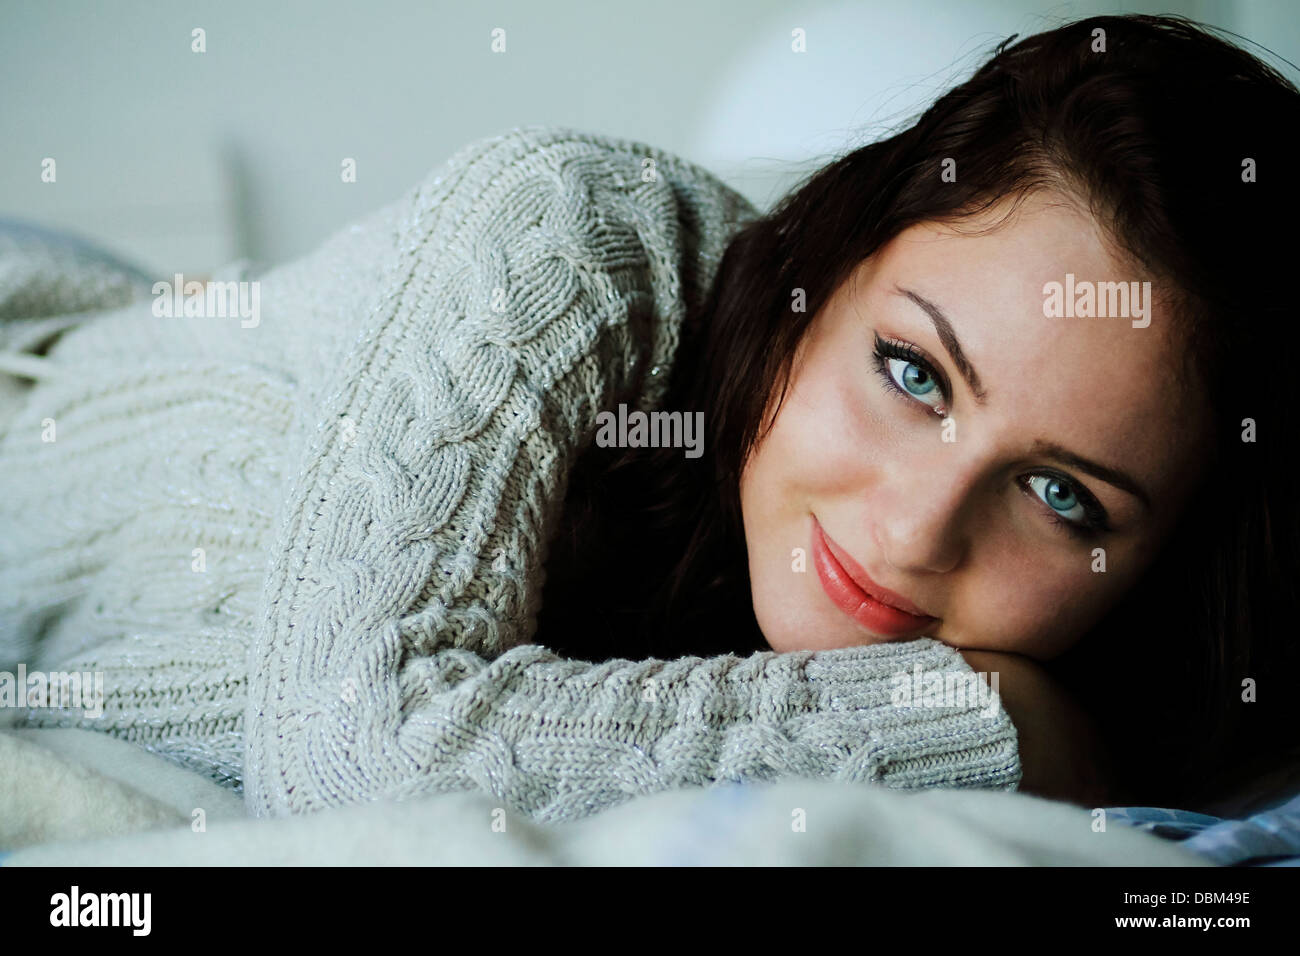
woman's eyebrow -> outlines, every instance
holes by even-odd
[[[1150,497],[1136,480],[1123,471],[1103,465],[1077,455],[1054,443],[1040,440],[1033,445],[1033,452],[1051,457],[1091,475],[1128,493],[1138,499],[1145,509],[1150,510],[1151,506]]]
[[[933,323],[940,341],[970,389],[978,404],[983,404],[986,398],[986,393],[983,389],[978,375],[964,353],[956,336],[951,323],[945,314],[937,305],[915,292],[895,285],[894,292],[908,298],[925,311]]]

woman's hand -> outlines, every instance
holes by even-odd
[[[1027,658],[1011,653],[958,649],[969,665],[986,676],[998,673],[997,692],[1018,734],[1022,772],[1021,791],[1089,807],[1109,805],[1113,782],[1111,763],[1092,721],[1068,693],[1041,666]]]

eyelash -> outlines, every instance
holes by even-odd
[[[876,332],[874,344],[874,363],[877,372],[892,392],[912,405],[925,405],[899,387],[888,368],[888,359],[902,360],[920,367],[935,379],[941,392],[945,410],[951,403],[951,391],[947,379],[920,350],[910,343],[898,340],[884,339]],[[942,417],[942,411],[930,409]]]
[[[1095,497],[1084,486],[1065,475],[1051,470],[1039,470],[1016,479],[1023,492],[1042,508],[1048,519],[1079,540],[1092,540],[1111,530],[1107,514]],[[1083,521],[1074,522],[1064,518],[1044,502],[1028,485],[1028,479],[1034,477],[1048,477],[1068,483],[1086,513]]]
[[[1085,487],[1066,475],[1050,470],[1040,470],[1018,477],[1017,484],[1024,493],[1036,501],[1049,520],[1076,539],[1091,540],[1110,530],[1107,514],[1095,497]],[[888,367],[888,359],[897,359],[916,365],[933,377],[938,384],[943,398],[944,410],[931,410],[941,417],[946,415],[946,408],[951,402],[951,391],[947,379],[922,352],[909,342],[886,339],[876,333],[874,344],[874,363],[877,373],[890,391],[911,406],[926,405],[899,387]],[[1065,482],[1072,488],[1085,512],[1085,519],[1079,523],[1064,518],[1047,504],[1029,487],[1028,480],[1033,477],[1047,477]]]

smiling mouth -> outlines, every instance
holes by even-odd
[[[936,622],[938,618],[928,615],[902,597],[879,586],[841,549],[828,538],[814,515],[812,519],[812,554],[820,583],[830,600],[856,622],[875,635],[895,639],[909,635],[920,636],[920,631]],[[845,567],[846,562],[854,567],[852,573]]]

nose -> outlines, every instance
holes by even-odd
[[[973,466],[961,462],[958,455],[946,454],[921,464],[913,460],[910,467],[898,467],[866,499],[866,516],[880,554],[891,568],[901,574],[941,574],[957,569],[968,551],[968,517],[973,508],[978,476]]]

